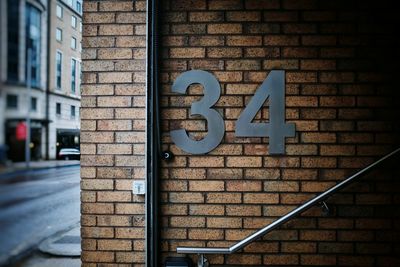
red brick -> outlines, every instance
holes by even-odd
[[[189,214],[194,215],[223,215],[224,213],[224,206],[222,205],[212,205],[209,204],[205,205],[190,205],[189,210]]]
[[[330,265],[328,266],[336,265],[336,256],[320,255],[301,255],[301,264],[304,265],[315,265],[319,266]]]
[[[226,42],[228,46],[257,46],[261,45],[262,41],[262,38],[259,36],[228,36]]]
[[[223,19],[223,13],[221,12],[190,12],[189,15],[189,21],[196,22],[209,22],[222,21]]]
[[[320,99],[320,106],[322,107],[326,106],[327,107],[343,107],[354,106],[355,104],[355,99],[354,97],[344,96],[321,96]]]
[[[254,255],[248,254],[250,255],[242,254],[237,254],[235,255],[229,255],[227,258],[227,263],[230,264],[246,264],[257,265],[261,264],[262,260],[261,255],[253,254]]]
[[[313,180],[317,178],[318,174],[316,170],[302,169],[286,169],[282,171],[282,178],[286,180],[286,179],[289,180]]]
[[[286,81],[289,83],[312,83],[317,82],[317,76],[315,72],[287,72],[286,75]]]
[[[178,58],[201,58],[205,57],[205,49],[203,48],[172,48],[171,47],[170,52],[171,57]]]
[[[320,153],[321,155],[334,156],[341,156],[345,155],[349,156],[351,155],[355,155],[355,148],[354,146],[346,145],[321,145],[320,149]]]
[[[207,7],[211,10],[230,10],[241,9],[243,6],[239,0],[214,0],[209,3],[209,7]]]
[[[273,265],[275,264],[279,265],[290,264],[296,265],[299,263],[299,259],[298,255],[283,255],[285,254],[279,255],[272,254],[270,255],[264,255],[264,259],[263,260],[264,264],[269,265]]]
[[[243,197],[244,201],[244,203],[257,204],[277,204],[279,201],[279,196],[278,194],[252,193],[245,193]]]
[[[226,13],[226,17],[227,21],[243,22],[254,21],[260,21],[261,19],[261,13],[257,11],[229,11]]]
[[[249,48],[245,48],[245,58],[266,58],[264,57],[273,58],[279,58],[280,56],[280,52],[278,48],[274,47],[247,47]],[[258,74],[265,75],[264,71],[263,73],[260,73]],[[260,81],[260,82],[264,80],[264,79],[261,80],[257,80]]]
[[[298,13],[293,11],[267,11],[265,12],[264,13],[264,20],[268,22],[284,22],[297,21],[298,19]],[[259,2],[261,1],[253,0]]]
[[[207,33],[210,34],[237,34],[242,32],[242,25],[240,24],[231,24],[225,23],[227,24],[211,24],[207,25]]]
[[[260,216],[261,214],[261,207],[257,205],[253,205],[239,206],[227,205],[226,208],[226,214],[229,216]]]
[[[189,159],[189,166],[192,167],[223,167],[224,163],[224,161],[223,157],[194,157]]]
[[[333,60],[301,60],[301,69],[304,70],[334,70],[336,66],[336,62]]]
[[[245,8],[248,9],[264,10],[265,9],[279,9],[280,5],[279,6],[279,1],[275,0],[247,0],[249,1],[245,1]]]
[[[335,143],[336,141],[336,134],[332,133],[301,133],[301,141],[305,143]]]
[[[321,192],[325,191],[330,188],[334,186],[337,183],[331,182],[302,182],[301,184],[301,188],[302,192]]]
[[[206,202],[209,203],[240,203],[242,202],[240,193],[208,193],[206,197]]]
[[[175,34],[205,34],[206,32],[206,25],[198,24],[179,24],[177,25],[172,25],[171,30],[172,33]]]
[[[285,253],[316,253],[317,251],[317,247],[315,242],[299,242],[293,243],[283,242],[281,245],[281,251]]]
[[[310,9],[315,9],[317,6],[318,2],[315,0],[284,0],[283,3],[283,7],[286,9],[305,10]]]
[[[299,66],[298,60],[265,60],[263,63],[263,68],[268,70],[269,69],[284,69],[286,70],[291,69],[296,70],[300,67]]]
[[[329,46],[333,46],[336,44],[337,40],[336,36],[322,35],[303,35],[301,41],[302,39],[302,44],[308,46],[317,46],[315,45],[321,46],[325,45]],[[329,50],[328,50],[324,52],[327,54],[329,54]]]
[[[104,262],[114,262],[114,254],[113,252],[87,251],[82,251],[82,261],[87,262],[99,262],[97,261]]]
[[[315,168],[335,168],[336,166],[336,159],[331,157],[303,157],[302,160],[302,167]]]
[[[300,233],[300,238],[301,240],[320,241],[334,241],[336,238],[336,232],[333,230],[301,230]]]
[[[216,191],[224,191],[224,182],[222,181],[190,181],[189,184],[189,190],[192,191],[205,191],[209,192]]]
[[[287,34],[296,33],[294,34],[299,34],[299,33],[303,34],[312,33],[316,33],[317,31],[317,24],[303,23],[288,24],[290,23],[283,25],[283,32]]]
[[[284,35],[269,35],[264,37],[264,44],[270,46],[295,46],[299,45],[299,38],[298,36]]]
[[[208,239],[217,240],[222,240],[224,236],[224,234],[223,230],[209,229],[189,229],[188,237],[192,240],[210,240]]]
[[[269,192],[298,192],[299,190],[299,185],[297,182],[277,181],[267,181],[265,182],[264,183],[264,191]]]
[[[286,58],[316,58],[318,55],[318,50],[314,48],[298,47],[294,48],[283,48],[283,56]]]
[[[226,161],[227,167],[261,167],[262,165],[262,158],[260,157],[238,157],[230,156],[232,157],[227,157],[227,159]]]
[[[227,181],[226,184],[226,190],[229,191],[247,192],[254,191],[261,191],[262,186],[261,181],[239,181],[233,180],[235,181]]]
[[[169,193],[169,201],[172,203],[202,203],[204,202],[204,198],[203,194],[199,193],[192,193],[194,192],[189,193],[185,192],[180,192],[182,193]]]
[[[242,50],[239,48],[229,48],[223,47],[225,48],[211,48],[207,49],[207,55],[212,58],[237,58],[242,57]]]

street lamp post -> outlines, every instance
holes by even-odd
[[[25,151],[25,157],[26,167],[29,168],[30,166],[31,155],[30,151],[31,135],[31,122],[30,118],[31,104],[31,79],[32,73],[31,75],[32,69],[31,70],[32,60],[31,55],[32,51],[33,50],[29,47],[27,51],[27,96],[27,104],[26,125],[26,130]]]

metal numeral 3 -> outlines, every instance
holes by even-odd
[[[216,78],[208,72],[200,70],[192,70],[183,73],[178,77],[172,86],[172,92],[184,94],[189,86],[192,84],[198,83],[202,85],[204,89],[204,96],[200,101],[196,102],[191,105],[191,115],[201,115],[206,118],[208,126],[208,133],[204,139],[196,141],[188,137],[186,130],[182,129],[174,130],[170,133],[172,140],[177,146],[186,152],[194,154],[204,154],[212,150],[219,145],[224,135],[225,127],[222,116],[215,110],[210,108],[218,101],[220,94],[220,85]]]

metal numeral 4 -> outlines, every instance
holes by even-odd
[[[269,154],[284,154],[285,150],[285,137],[295,137],[295,127],[294,123],[285,123],[285,75],[283,70],[273,70],[263,82],[257,90],[249,103],[239,117],[236,124],[235,135],[238,137],[269,137]],[[269,97],[269,123],[251,123],[260,108]]]

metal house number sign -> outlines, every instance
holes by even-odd
[[[254,95],[239,117],[236,123],[235,136],[240,137],[269,137],[269,154],[284,154],[285,150],[285,137],[295,137],[295,127],[294,123],[285,123],[285,74],[283,70],[273,70],[256,91]],[[182,129],[174,130],[170,132],[172,140],[177,146],[186,152],[193,154],[204,154],[210,152],[219,145],[223,138],[225,130],[225,125],[222,116],[212,107],[218,100],[220,96],[220,86],[218,80],[211,73],[201,70],[190,70],[179,75],[172,86],[172,92],[184,94],[191,84],[201,84],[204,89],[204,96],[200,101],[194,102],[191,106],[190,115],[202,115],[207,121],[208,129],[207,135],[201,140],[193,140],[187,134],[186,130]],[[269,99],[269,122],[265,123],[253,123],[252,121],[267,99]]]

